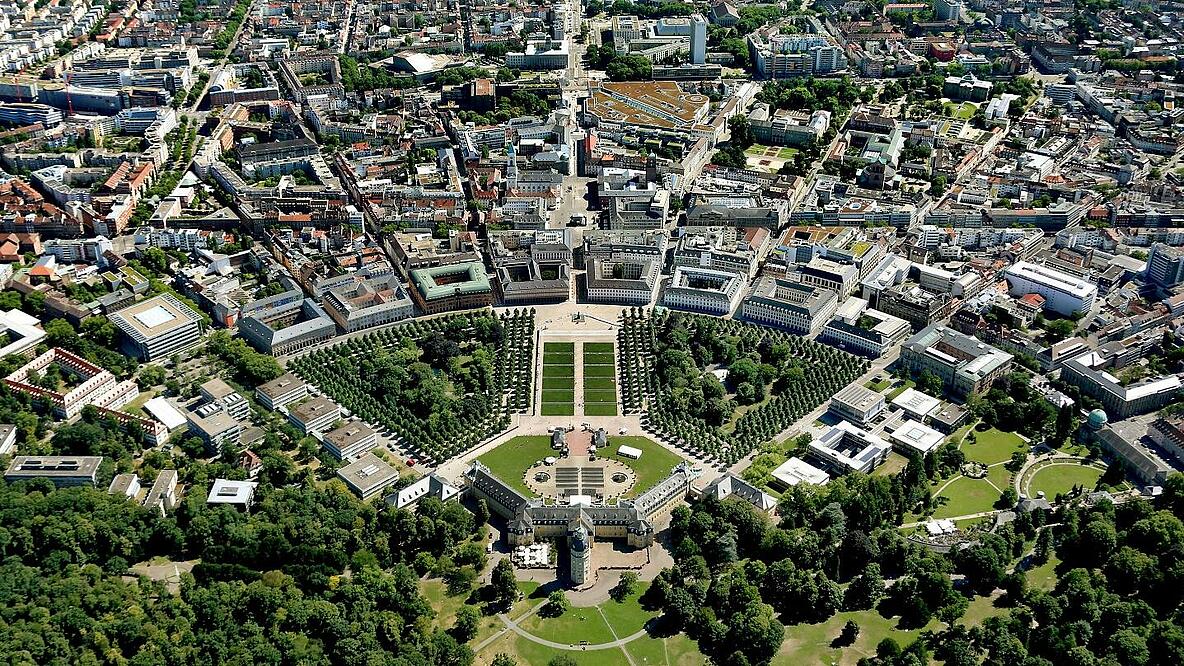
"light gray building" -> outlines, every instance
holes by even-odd
[[[51,480],[56,487],[67,487],[83,485],[95,485],[99,468],[104,459],[102,456],[16,456],[5,473],[5,479],[9,482],[42,478]]]

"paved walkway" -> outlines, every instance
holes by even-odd
[[[1048,466],[1069,465],[1088,466],[1103,470],[1107,469],[1104,465],[1080,456],[1056,452],[1057,453],[1041,455],[1037,458],[1030,458],[1014,477],[1013,486],[1017,493],[1022,497],[1031,497],[1031,476],[1044,467]],[[1039,468],[1033,471],[1033,467]]]

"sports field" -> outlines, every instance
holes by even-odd
[[[582,345],[584,416],[617,416],[617,392],[616,387],[615,342],[587,342]]]
[[[555,416],[566,416],[575,414],[574,366],[574,342],[545,342],[543,350],[542,397],[540,411],[542,415]]]

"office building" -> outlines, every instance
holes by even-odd
[[[360,499],[367,500],[380,493],[385,489],[399,480],[398,470],[372,453],[368,452],[361,455],[358,460],[338,470],[337,475]]]
[[[1148,280],[1158,286],[1168,288],[1184,282],[1184,248],[1175,247],[1162,243],[1156,243],[1152,245],[1146,270],[1146,275]]]
[[[0,358],[6,358],[16,355],[27,357],[31,357],[39,343],[44,341],[46,334],[41,327],[41,322],[35,317],[15,308],[6,312],[0,311],[0,338],[3,342],[0,346]]]
[[[164,293],[135,304],[111,315],[110,320],[122,331],[125,341],[125,346],[131,354],[145,362],[157,360],[188,349],[199,343],[202,335],[202,317],[169,293]]]
[[[249,510],[253,503],[255,491],[258,486],[257,482],[222,479],[215,479],[207,496],[207,505],[228,505],[243,510]]]
[[[178,475],[175,469],[165,469],[160,471],[145,497],[143,505],[147,508],[159,512],[162,516],[175,508],[178,498]]]
[[[829,482],[830,477],[827,472],[797,457],[791,457],[771,472],[773,479],[773,485],[783,488],[789,488],[803,483],[820,486]]]
[[[291,373],[287,373],[256,388],[256,398],[265,408],[274,411],[305,398],[309,395],[309,389],[303,380]]]
[[[411,270],[412,298],[417,306],[425,313],[432,314],[453,310],[481,308],[492,304],[492,288],[484,267],[480,262],[474,261]]]
[[[338,460],[353,460],[378,445],[377,433],[368,426],[360,421],[351,421],[324,434],[322,442],[326,450]]]
[[[889,435],[890,441],[904,454],[916,453],[925,456],[937,449],[944,441],[945,435],[917,421],[907,420],[897,426]]]
[[[411,316],[414,311],[413,303],[396,275],[391,273],[373,277],[356,276],[355,280],[342,286],[332,288],[325,293],[323,300],[326,311],[342,331],[347,333],[400,321]]]
[[[1179,377],[1173,374],[1148,378],[1132,383],[1125,383],[1110,372],[1117,369],[1121,362],[1120,354],[1113,348],[1105,347],[1068,360],[1062,365],[1061,379],[1077,387],[1086,395],[1098,400],[1111,418],[1118,420],[1158,410],[1177,400],[1180,396],[1182,385]]]
[[[94,486],[100,466],[105,458],[101,456],[17,456],[12,461],[5,474],[6,481],[11,482],[36,479],[48,479],[58,488],[85,485]]]
[[[905,342],[901,350],[900,363],[903,368],[915,374],[930,372],[941,378],[947,391],[953,395],[962,399],[988,390],[993,382],[1010,370],[1013,356],[987,344],[941,325],[935,324],[924,329]]]
[[[846,421],[841,421],[809,444],[807,453],[810,458],[834,473],[839,475],[851,472],[869,473],[885,461],[892,449],[891,445],[872,433]]]
[[[788,279],[796,279],[804,284],[830,290],[842,297],[847,295],[859,283],[859,271],[854,265],[816,257],[805,264],[797,266],[786,275]]]
[[[885,409],[885,399],[883,395],[855,382],[843,389],[830,400],[828,411],[842,419],[861,426],[866,426],[878,417]]]
[[[336,421],[341,418],[341,411],[339,406],[331,400],[323,396],[315,396],[289,410],[289,422],[303,433],[324,432],[330,429]]]
[[[1019,261],[1006,268],[1005,274],[1013,296],[1021,296],[1031,293],[1038,294],[1044,298],[1044,308],[1065,315],[1081,312],[1088,312],[1093,306],[1097,291],[1097,286],[1083,279],[1056,269],[1023,261]]]
[[[240,335],[257,350],[276,356],[291,354],[327,341],[337,333],[336,323],[315,300],[305,298],[302,291],[295,289],[248,303],[241,308],[237,325]]]
[[[911,333],[911,326],[909,322],[901,318],[867,307],[867,301],[853,297],[847,300],[824,326],[818,339],[850,353],[877,359],[905,339]]]
[[[963,6],[960,0],[934,0],[934,17],[939,21],[951,21],[956,22],[960,19]]]
[[[749,296],[744,299],[740,307],[740,316],[746,320],[804,335],[811,335],[820,329],[837,310],[838,298],[834,291],[787,280],[765,277],[760,279]]]
[[[923,423],[939,410],[942,404],[940,400],[910,387],[899,393],[891,402],[893,406],[900,409],[911,418]]]
[[[10,103],[0,102],[0,122],[17,126],[25,126],[39,123],[49,130],[63,123],[64,116],[58,109],[44,104],[34,103]]]
[[[668,283],[663,294],[662,303],[668,308],[721,316],[728,316],[735,307],[742,293],[745,281],[742,276],[732,272],[681,266],[675,268],[672,280]]]
[[[125,498],[134,499],[140,491],[141,485],[139,477],[134,473],[117,474],[113,479],[107,490],[108,494],[119,495]]]

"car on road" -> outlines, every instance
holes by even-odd
[[[413,467],[417,464],[417,460],[413,458],[409,458],[406,462],[407,466],[412,467]]]

